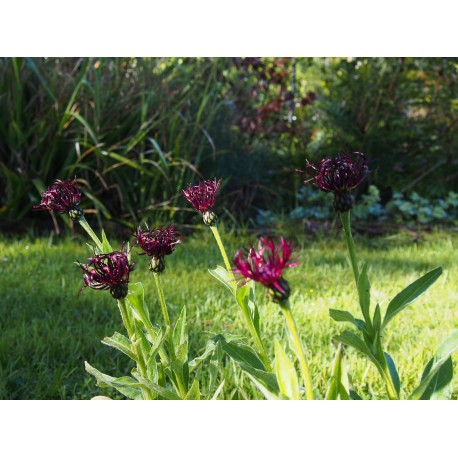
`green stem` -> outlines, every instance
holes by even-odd
[[[351,230],[350,211],[341,213],[341,219],[345,234],[347,245],[349,252],[357,290],[359,295],[358,281],[359,279],[359,272],[354,242]],[[383,366],[378,369],[385,382],[389,398],[392,399],[399,399],[389,370],[385,359]],[[366,323],[371,331],[372,325],[371,321],[370,316],[364,316]]]
[[[260,336],[257,331],[252,321],[251,317],[247,314],[243,308],[241,308],[244,317],[250,333],[257,347],[260,354],[262,360],[265,366],[268,371],[273,371],[271,366],[265,349]],[[227,271],[230,276],[232,284],[235,292],[237,287],[237,283],[234,276],[231,265],[228,258],[226,251],[221,239],[218,229],[216,225],[210,227],[220,250]]]
[[[232,271],[232,268],[230,263],[224,246],[220,237],[218,229],[216,225],[212,226],[209,226],[214,236],[220,250],[226,269],[228,272],[231,278],[231,282],[233,283],[235,289],[236,287],[236,281],[234,275]]]
[[[167,332],[170,333],[166,340],[169,351],[173,361],[176,357],[173,341],[171,322],[168,311],[163,290],[161,281],[160,274],[154,272],[154,276],[160,300],[162,312],[166,326]],[[174,371],[175,376],[179,391],[182,398],[186,397],[187,391],[185,383],[180,374]]]
[[[118,300],[118,305],[120,310],[123,323],[128,333],[129,338],[132,344],[132,349],[134,353],[137,357],[137,363],[138,369],[142,376],[146,377],[147,373],[145,360],[145,356],[141,350],[133,341],[135,338],[135,332],[133,327],[132,318],[129,313],[127,304],[125,299]],[[145,388],[141,388],[142,394],[145,400],[153,400],[153,394],[148,388],[144,387]]]
[[[82,216],[79,220],[80,225],[82,226],[95,243],[100,251],[101,252],[103,252],[103,244],[94,232],[88,223],[84,216]]]
[[[160,277],[160,274],[154,272],[154,276],[159,296],[162,312],[166,326],[171,328],[171,323],[167,307]]]
[[[312,400],[314,399],[312,382],[306,359],[301,341],[299,336],[297,330],[293,316],[288,302],[284,302],[281,306],[283,313],[285,317],[287,326],[290,332],[292,339],[302,372],[304,384],[306,392],[307,399]]]
[[[354,242],[353,239],[351,230],[350,217],[350,211],[346,211],[348,212],[341,213],[341,219],[344,229],[347,244],[350,256],[352,268],[353,270],[356,286],[358,286],[359,273]]]

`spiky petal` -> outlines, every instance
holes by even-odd
[[[324,192],[331,192],[335,195],[334,202],[334,206],[338,211],[343,212],[350,210],[353,206],[353,199],[350,192],[362,183],[369,173],[366,156],[358,152],[354,152],[355,158],[354,160],[351,155],[347,153],[342,154],[332,159],[328,158],[322,159],[319,165],[307,161],[307,172],[311,175],[316,186]]]
[[[73,220],[78,220],[82,217],[83,213],[79,206],[81,198],[81,192],[78,188],[76,178],[72,180],[63,181],[58,179],[54,181],[54,183],[42,193],[40,205],[34,206],[34,210],[46,210],[59,213],[68,213]]]
[[[187,189],[181,191],[182,193],[195,209],[203,214],[207,212],[212,212],[213,207],[215,199],[215,195],[219,188],[222,181],[215,178],[214,180],[208,180],[201,182],[197,185],[189,185]]]
[[[287,300],[290,294],[290,290],[288,282],[283,277],[283,269],[297,266],[299,262],[292,262],[291,256],[295,250],[292,243],[281,237],[277,246],[272,238],[265,238],[261,237],[258,242],[258,248],[257,250],[252,246],[246,251],[239,250],[235,255],[233,262],[235,266],[234,273],[239,276],[239,279],[243,278],[247,280],[251,279],[264,285],[271,291],[274,300],[281,303]]]
[[[175,229],[174,225],[172,224],[166,228],[162,227],[155,227],[150,230],[144,230],[139,227],[136,233],[136,245],[144,251],[140,255],[146,255],[151,256],[150,270],[156,273],[162,272],[165,268],[164,256],[171,255],[177,245],[181,242],[181,236]]]
[[[120,250],[105,254],[99,254],[87,259],[90,261],[85,265],[79,264],[83,271],[83,278],[85,285],[82,289],[89,287],[96,290],[109,290],[114,299],[122,299],[127,296],[128,291],[129,275],[136,264],[130,263],[128,257],[128,252],[122,245]]]

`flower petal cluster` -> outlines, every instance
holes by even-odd
[[[76,183],[76,177],[72,180],[63,181],[58,179],[54,181],[54,183],[42,193],[40,205],[34,206],[34,209],[39,210],[46,210],[59,213],[70,213],[73,211],[78,210],[82,213],[78,206],[81,199],[81,192]]]
[[[182,237],[176,230],[173,224],[172,224],[166,228],[161,227],[143,230],[139,227],[136,233],[136,245],[144,251],[140,255],[146,255],[151,256],[150,268],[153,272],[158,273],[162,272],[165,268],[164,257],[171,254],[174,250],[177,244],[181,242]]]
[[[213,209],[215,199],[215,195],[219,188],[222,181],[215,178],[214,180],[208,180],[201,182],[197,185],[189,185],[187,189],[181,191],[185,197],[198,212],[204,213]]]
[[[265,238],[261,237],[258,242],[258,249],[256,250],[252,245],[246,253],[241,250],[237,251],[233,260],[235,266],[234,273],[242,278],[251,279],[262,284],[271,290],[274,294],[274,299],[280,302],[285,300],[289,297],[290,291],[288,283],[283,277],[283,269],[297,266],[300,262],[292,262],[291,256],[295,250],[292,243],[281,237],[277,246],[272,238]]]
[[[127,296],[128,291],[129,275],[136,264],[130,263],[128,257],[128,251],[121,246],[121,250],[105,254],[99,254],[87,259],[90,261],[85,265],[79,264],[83,271],[83,278],[85,285],[83,288],[89,287],[96,290],[109,290],[114,299],[121,299]]]
[[[333,159],[327,158],[322,159],[319,165],[307,161],[307,171],[313,178],[315,185],[324,192],[331,192],[335,194],[334,205],[337,211],[344,212],[350,210],[353,206],[353,199],[350,192],[364,181],[369,172],[366,155],[355,151],[354,157],[347,153],[342,154]]]

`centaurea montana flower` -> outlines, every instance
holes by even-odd
[[[139,255],[147,255],[151,257],[150,266],[150,270],[155,273],[161,273],[165,268],[164,256],[172,254],[177,244],[181,243],[181,235],[176,230],[173,224],[165,228],[161,227],[143,230],[139,227],[136,233],[136,245],[144,251]]]
[[[277,247],[271,238],[265,238],[261,237],[258,242],[258,247],[257,251],[252,245],[245,254],[242,250],[237,251],[233,260],[235,267],[232,271],[241,278],[251,279],[262,284],[268,288],[274,301],[283,304],[289,297],[291,291],[288,282],[283,277],[283,269],[297,266],[300,262],[292,262],[291,256],[295,250],[292,244],[281,236]]]
[[[367,159],[365,155],[361,153],[355,152],[356,157],[354,161],[350,154],[346,153],[340,155],[332,159],[328,158],[322,159],[319,165],[307,161],[307,171],[313,178],[315,185],[324,192],[332,192],[334,195],[334,208],[340,212],[345,212],[353,209],[353,198],[350,191],[360,185],[368,175],[369,171],[367,164]]]
[[[197,185],[189,185],[187,189],[181,191],[185,197],[197,211],[202,213],[204,223],[207,225],[212,226],[216,224],[217,220],[217,215],[213,212],[213,208],[215,199],[215,195],[219,188],[222,180],[215,180],[208,180],[201,182]]]
[[[41,195],[41,204],[33,207],[35,210],[46,210],[59,213],[68,213],[72,220],[77,221],[83,216],[83,212],[79,206],[81,198],[81,192],[78,188],[76,178],[72,180],[63,181],[58,179],[54,181],[51,187],[47,188]]]
[[[109,290],[113,298],[118,299],[122,299],[126,297],[128,292],[129,274],[134,268],[135,264],[129,262],[128,256],[128,252],[122,245],[120,250],[105,254],[98,254],[93,257],[87,259],[90,261],[85,265],[79,264],[83,271],[83,278],[85,285],[82,289],[89,287],[96,290]]]

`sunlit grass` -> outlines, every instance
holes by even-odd
[[[0,239],[0,315],[0,399],[55,399],[89,398],[97,394],[117,395],[113,391],[97,387],[94,380],[84,370],[85,359],[104,372],[117,376],[126,375],[131,368],[128,358],[101,344],[101,338],[123,330],[115,303],[107,292],[87,290],[78,295],[82,283],[80,270],[74,261],[84,261],[88,254],[81,239]],[[428,292],[395,318],[387,328],[385,340],[398,368],[405,397],[417,385],[424,367],[438,345],[453,329],[458,328],[457,253],[458,234],[438,232],[426,236],[416,243],[407,234],[368,240],[356,237],[359,259],[369,261],[374,306],[378,302],[384,312],[390,299],[405,286],[432,268],[441,265],[445,272]],[[315,239],[302,239],[300,257],[301,265],[286,273],[292,288],[291,303],[306,349],[314,380],[319,392],[324,393],[335,348],[331,338],[351,325],[333,322],[328,315],[328,308],[345,309],[359,316],[352,276],[342,236]],[[209,337],[216,333],[232,333],[250,338],[238,309],[226,289],[207,273],[207,268],[223,263],[210,232],[203,229],[193,237],[186,239],[173,255],[168,257],[163,283],[172,318],[176,318],[182,306],[187,305],[190,337],[191,358],[200,353]],[[385,398],[385,391],[378,374],[368,361],[349,349],[345,356],[353,387],[366,398]],[[273,355],[273,338],[284,334],[283,319],[276,305],[267,301],[264,291],[258,288],[262,327],[269,355]],[[224,370],[226,381],[221,398],[262,398],[228,360]],[[132,275],[133,281],[143,281],[153,321],[160,322],[161,314],[153,278],[147,269],[147,258],[132,255],[138,265]],[[229,254],[254,238],[223,235]],[[455,375],[454,399],[458,392],[458,379]]]

